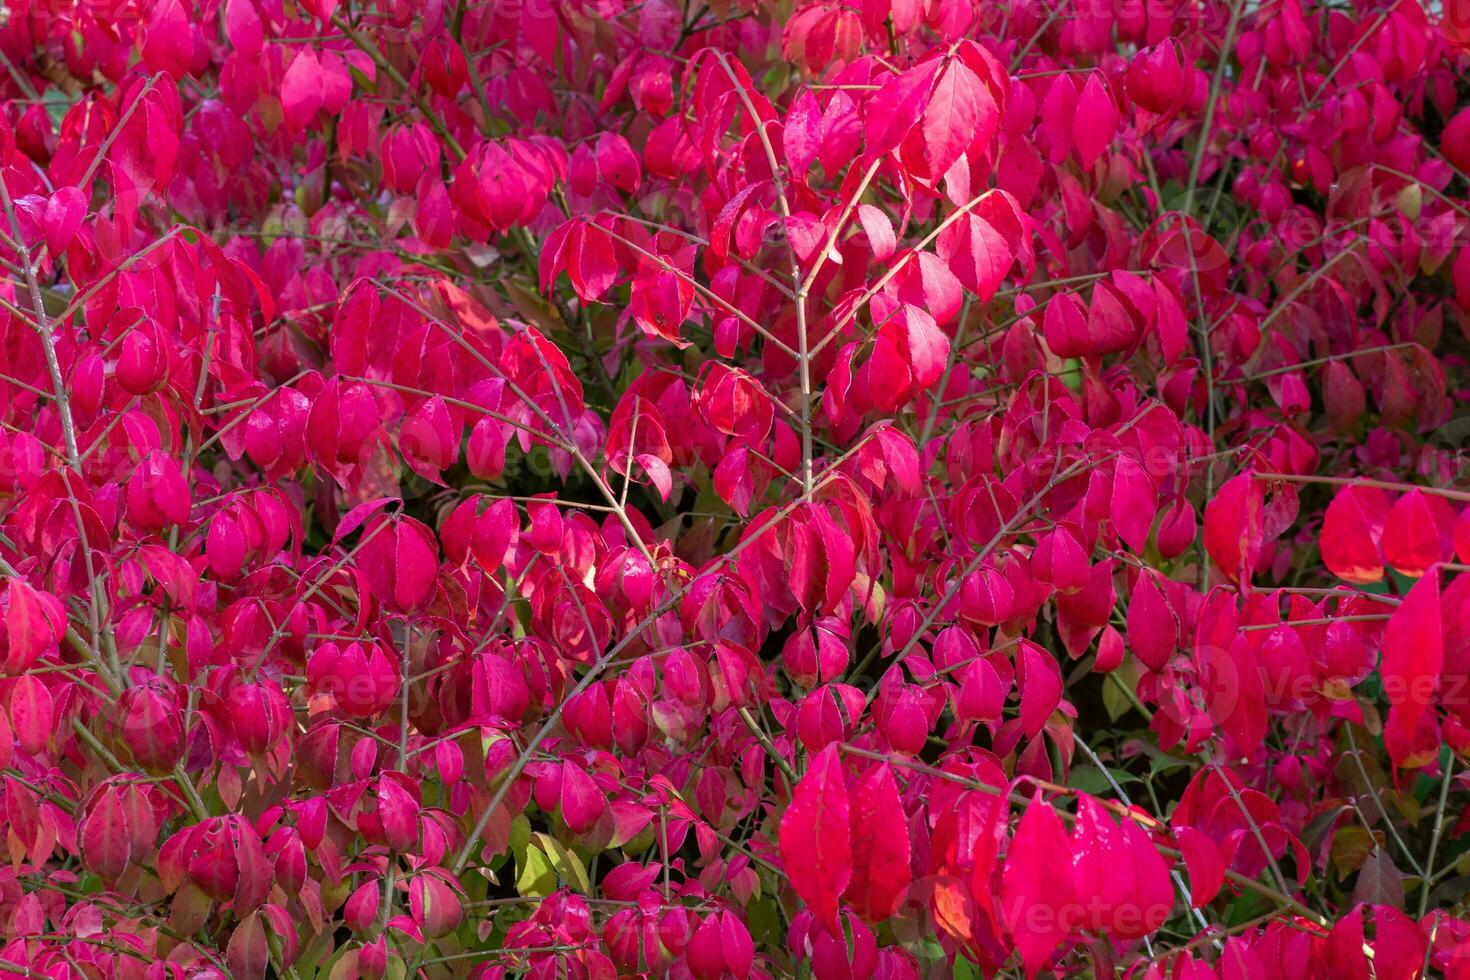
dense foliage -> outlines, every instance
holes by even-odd
[[[1470,976],[1470,819],[1470,420],[1470,7],[1408,0],[794,0],[12,0],[0,30],[0,849],[0,975],[8,977],[863,977],[1092,975],[1191,978]]]

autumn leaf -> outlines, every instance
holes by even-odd
[[[854,877],[853,852],[850,818],[851,809],[837,744],[832,742],[812,759],[805,774],[794,788],[791,801],[780,820],[779,848],[783,865],[794,889],[831,932],[837,932],[840,899]],[[874,857],[871,846],[867,846],[868,874]],[[874,897],[869,883],[869,902]]]
[[[871,768],[849,788],[851,831],[852,880],[846,892],[847,898],[860,915],[873,922],[881,921],[894,913],[907,891],[911,876],[909,831],[892,766],[881,764]]]

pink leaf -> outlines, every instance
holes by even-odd
[[[961,59],[948,60],[931,92],[922,123],[926,159],[930,179],[938,179],[975,143],[988,142],[996,127],[999,114],[994,98],[976,74]]]
[[[1470,173],[1470,107],[1460,109],[1449,121],[1440,135],[1440,148],[1446,159],[1461,173]]]
[[[660,495],[660,499],[667,501],[673,487],[672,474],[668,465],[662,458],[653,454],[639,454],[634,458],[641,465]]]
[[[3,662],[5,672],[14,675],[22,674],[32,666],[41,656],[54,649],[65,630],[65,612],[53,597],[45,593],[39,593],[23,580],[16,578],[10,580],[6,591],[7,603],[4,614],[4,638],[8,645],[8,651]]]
[[[856,211],[875,261],[884,261],[893,255],[896,247],[896,238],[891,221],[885,212],[875,206],[868,204],[861,204]]]
[[[1264,490],[1252,474],[1246,473],[1227,481],[1206,505],[1204,520],[1204,539],[1206,550],[1223,573],[1233,581],[1248,581],[1262,546],[1264,515]]]
[[[1390,754],[1398,765],[1417,764],[1426,761],[1407,757],[1406,749],[1425,714],[1432,710],[1444,661],[1444,627],[1442,622],[1438,570],[1432,570],[1417,582],[1391,616],[1384,637],[1381,674],[1384,691],[1391,705],[1384,735]]]
[[[860,915],[873,923],[892,915],[906,892],[910,881],[910,837],[893,769],[885,763],[873,767],[850,788],[853,876],[847,892],[849,900]]]
[[[1021,704],[1020,716],[1022,731],[1029,737],[1037,735],[1061,702],[1062,680],[1059,668],[1053,656],[1033,642],[1022,639],[1017,659]]]
[[[286,125],[290,129],[300,131],[310,124],[322,108],[325,83],[322,67],[314,48],[310,45],[296,45],[296,54],[282,79],[280,96]]]
[[[446,935],[457,928],[463,916],[463,909],[459,898],[455,891],[441,876],[445,873],[435,868],[431,868],[413,877],[409,887],[409,902],[413,923],[421,929],[424,936],[434,938]]]
[[[79,829],[82,852],[86,866],[107,881],[114,881],[126,870],[129,861],[130,843],[124,808],[117,793],[109,786],[99,792],[87,810]]]
[[[1132,819],[1124,818],[1119,827],[1092,797],[1081,797],[1072,840],[1076,850],[1075,880],[1082,927],[1093,933],[1105,933],[1118,940],[1135,940],[1158,929],[1167,920],[1172,909],[1174,896],[1169,870],[1145,831]]]
[[[1072,848],[1060,819],[1038,789],[1022,817],[1005,858],[1002,880],[1002,914],[1029,979],[1050,964],[1058,946],[1072,934],[1067,916],[1075,898],[1071,856]]]
[[[38,755],[44,750],[53,732],[54,720],[53,698],[51,692],[39,678],[32,674],[26,674],[16,679],[9,696],[9,707],[11,727],[17,742],[30,755]]]
[[[1192,827],[1181,827],[1175,832],[1189,876],[1190,896],[1193,907],[1200,908],[1210,903],[1219,892],[1224,883],[1225,862],[1216,843],[1207,835]]]
[[[1319,540],[1322,559],[1327,568],[1340,578],[1359,585],[1379,581],[1383,576],[1384,568],[1379,546],[1389,509],[1388,497],[1376,488],[1353,485],[1342,489],[1327,507]]]
[[[1179,645],[1180,627],[1177,615],[1166,598],[1155,573],[1151,569],[1140,572],[1130,599],[1127,621],[1127,637],[1130,648],[1149,670],[1157,672],[1163,670]]]
[[[574,762],[568,762],[562,766],[560,801],[562,815],[569,829],[578,834],[586,832],[594,827],[606,808],[606,800],[598,786],[582,767]]]
[[[927,389],[941,378],[948,361],[950,350],[949,340],[937,326],[934,320],[927,312],[916,306],[905,306],[900,315],[903,332],[903,347],[914,384],[920,390]]]
[[[1388,565],[1406,576],[1420,576],[1434,564],[1445,559],[1449,548],[1450,530],[1455,520],[1454,511],[1443,497],[1428,494],[1416,489],[1402,495],[1389,511],[1385,521],[1381,540],[1383,555]]]
[[[369,517],[391,504],[400,502],[399,497],[385,496],[366,501],[351,508],[338,523],[332,538],[333,544],[337,544],[363,524]]]
[[[1090,72],[1079,96],[1073,123],[1073,135],[1079,159],[1084,170],[1090,170],[1098,158],[1114,138],[1118,120],[1117,110],[1111,97],[1102,83],[1099,72]]]
[[[1110,513],[1119,536],[1136,554],[1142,554],[1148,541],[1157,512],[1157,493],[1153,477],[1132,457],[1124,455],[1118,458],[1114,472]]]
[[[43,218],[45,238],[48,252],[54,257],[60,256],[71,242],[87,211],[87,203],[81,189],[68,185],[59,188],[48,198]]]
[[[694,286],[684,277],[667,268],[635,279],[632,290],[632,310],[635,320],[647,335],[664,339],[681,348],[689,346],[689,342],[681,338],[680,330],[690,312],[694,296]]]
[[[438,568],[437,544],[433,535],[423,524],[404,517],[397,522],[396,533],[394,599],[403,610],[417,610],[427,603],[433,594]]]
[[[1229,738],[1234,755],[1251,758],[1260,747],[1265,737],[1268,721],[1260,672],[1245,634],[1240,634],[1224,645],[1200,644],[1195,652],[1208,716]]]
[[[962,285],[975,294],[981,302],[989,302],[1010,269],[1015,258],[1009,238],[992,222],[986,212],[1005,218],[1006,205],[1000,204],[986,209],[982,204],[946,228],[937,238],[936,249]]]
[[[226,0],[224,7],[224,21],[226,36],[235,50],[245,55],[255,55],[262,49],[264,36],[261,19],[256,9],[254,0]]]
[[[849,800],[836,742],[828,745],[812,759],[806,773],[794,788],[791,802],[780,820],[779,849],[782,862],[792,886],[821,922],[832,932],[837,932],[840,897],[853,879],[853,859]]]

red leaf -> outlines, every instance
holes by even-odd
[[[1174,292],[1162,278],[1154,278],[1153,285],[1156,301],[1155,330],[1158,339],[1160,350],[1166,364],[1172,365],[1179,360],[1187,345],[1189,327],[1179,301]]]
[[[437,181],[418,199],[414,217],[414,228],[421,240],[431,249],[443,249],[449,246],[455,233],[455,217],[449,194],[443,183]]]
[[[1112,490],[1110,514],[1119,536],[1135,553],[1142,554],[1149,538],[1158,508],[1156,487],[1153,479],[1147,471],[1130,456],[1121,455],[1116,462]]]
[[[1090,170],[1103,151],[1112,141],[1115,135],[1118,119],[1117,110],[1111,97],[1102,83],[1100,73],[1090,72],[1079,96],[1072,129],[1078,156],[1084,170]]]
[[[321,64],[313,47],[309,45],[297,45],[296,54],[282,79],[280,96],[286,126],[294,131],[304,129],[315,117],[322,108],[325,82]]]
[[[862,390],[853,394],[864,394],[871,399],[873,407],[881,411],[892,411],[908,399],[912,385],[912,370],[909,358],[913,356],[904,347],[899,333],[904,329],[897,316],[885,322],[874,339],[870,356],[860,370],[858,377]],[[920,364],[926,371],[932,368],[933,360],[930,351],[921,346],[918,353]]]
[[[853,872],[851,884],[847,891],[849,900],[860,916],[873,923],[889,917],[898,907],[910,884],[910,837],[896,781],[891,767],[884,763],[872,768],[851,787],[851,842]]]
[[[1139,325],[1115,289],[1106,283],[1100,283],[1094,287],[1088,311],[1088,331],[1090,342],[1089,353],[1096,356],[1127,351],[1138,341]]]
[[[259,913],[252,912],[235,926],[225,951],[225,958],[234,976],[243,978],[266,977],[270,961],[270,949],[265,928]]]
[[[1020,717],[1022,731],[1028,738],[1037,735],[1060,703],[1062,691],[1062,680],[1059,667],[1053,656],[1033,642],[1022,639],[1017,661],[1021,696]]]
[[[1224,574],[1233,581],[1247,582],[1259,555],[1263,540],[1264,506],[1264,491],[1259,481],[1248,473],[1233,478],[1221,487],[1213,499],[1206,504],[1204,518],[1204,541],[1207,552]]]
[[[1077,87],[1073,75],[1066,71],[1054,76],[1041,105],[1041,124],[1037,130],[1044,141],[1048,159],[1054,163],[1061,163],[1070,153],[1074,145],[1073,124],[1076,115]]]
[[[886,154],[901,143],[924,111],[926,98],[932,90],[934,61],[910,69],[896,76],[891,76],[873,98],[864,117],[866,150],[871,155]]]
[[[441,471],[452,465],[457,457],[461,438],[461,430],[451,417],[443,398],[436,395],[418,406],[415,411],[404,417],[399,434],[399,448],[410,468],[429,481],[442,485]]]
[[[793,174],[800,177],[808,170],[820,151],[822,110],[810,89],[803,88],[799,95],[794,99],[786,115],[782,131],[783,147],[787,163]]]
[[[463,917],[463,907],[454,889],[442,876],[444,872],[436,868],[430,868],[414,877],[409,888],[410,910],[413,922],[420,928],[425,936],[432,938],[446,935],[456,929]]]
[[[1181,827],[1175,832],[1189,876],[1191,904],[1195,908],[1200,908],[1210,903],[1219,892],[1224,883],[1225,862],[1217,845],[1208,835],[1192,827]]]
[[[405,518],[399,521],[396,528],[395,581],[394,599],[403,610],[417,610],[427,603],[433,594],[438,567],[437,545],[433,534],[419,522]]]
[[[1384,568],[1379,546],[1389,508],[1388,497],[1376,488],[1353,485],[1342,489],[1327,507],[1319,540],[1322,559],[1327,568],[1340,578],[1353,583],[1364,584],[1379,581],[1383,576]]]
[[[1347,980],[1369,980],[1372,976],[1368,959],[1364,953],[1363,905],[1357,904],[1349,914],[1338,919],[1329,933],[1325,947],[1325,959],[1334,976]]]
[[[1425,975],[1423,965],[1428,944],[1425,932],[1415,920],[1391,907],[1379,905],[1374,908],[1376,932],[1374,944],[1374,974],[1377,980],[1414,980]],[[1463,955],[1460,951],[1464,947],[1457,947],[1454,956]],[[1447,975],[1453,975],[1456,971],[1451,967]]]
[[[694,296],[694,286],[684,277],[669,269],[660,269],[649,275],[643,275],[634,280],[631,295],[631,307],[635,320],[647,335],[666,339],[682,349],[691,343],[681,338],[680,329],[690,313]]]
[[[1250,758],[1259,749],[1265,737],[1268,721],[1260,672],[1245,634],[1240,634],[1224,645],[1202,643],[1197,646],[1196,657],[1207,713],[1216,726],[1228,736],[1234,755]]]
[[[1073,933],[1067,917],[1075,918],[1071,845],[1060,819],[1038,789],[1020,822],[1004,861],[1002,884],[1002,914],[1029,978],[1051,963],[1057,947]]]
[[[38,592],[20,578],[9,580],[4,618],[4,638],[9,648],[3,662],[5,672],[14,675],[25,673],[43,654],[54,649],[65,630],[65,614],[52,596]]]
[[[1047,345],[1057,357],[1071,358],[1084,356],[1092,350],[1086,314],[1080,299],[1071,293],[1059,293],[1048,302],[1043,317],[1043,335]]]
[[[1363,416],[1366,405],[1366,391],[1351,367],[1343,361],[1333,360],[1325,366],[1323,384],[1323,398],[1328,417],[1338,431],[1350,431]]]
[[[1470,106],[1460,110],[1446,125],[1440,136],[1440,149],[1447,160],[1462,173],[1470,173]]]
[[[18,678],[10,691],[9,704],[11,727],[16,740],[27,753],[33,756],[43,752],[53,731],[54,706],[51,692],[39,678],[30,673]]]
[[[723,456],[716,466],[713,476],[713,485],[719,496],[741,516],[748,516],[754,490],[752,468],[748,448],[738,445]]]
[[[930,179],[938,180],[974,144],[988,142],[997,127],[999,113],[994,98],[976,74],[961,60],[952,58],[947,62],[931,92],[922,123],[925,153]]]
[[[973,211],[953,223],[940,234],[936,242],[936,250],[963,286],[975,294],[982,303],[990,301],[1013,263],[1014,257],[1008,242],[998,229],[980,214]]]
[[[1384,691],[1391,705],[1384,735],[1390,754],[1397,765],[1418,764],[1418,760],[1407,758],[1405,751],[1422,719],[1434,703],[1444,661],[1444,630],[1441,612],[1438,570],[1434,570],[1420,578],[1389,619],[1384,638],[1381,672]]]
[[[849,800],[836,743],[831,743],[813,758],[806,773],[794,788],[791,802],[782,817],[779,832],[779,849],[782,862],[793,888],[830,932],[837,933],[840,897],[853,879],[853,860]]]
[[[897,318],[901,322],[903,334],[903,347],[914,385],[921,390],[927,389],[942,376],[950,354],[950,344],[948,338],[939,329],[930,315],[919,307],[906,305]]]
[[[1119,827],[1092,797],[1081,797],[1072,839],[1076,849],[1075,881],[1082,928],[1121,940],[1135,940],[1158,929],[1167,920],[1175,902],[1169,870],[1145,831],[1134,820],[1125,818]]]
[[[560,805],[563,818],[573,833],[580,834],[592,829],[606,809],[606,800],[601,790],[583,768],[573,761],[562,765],[561,780]]]
[[[115,881],[126,869],[129,862],[130,842],[125,812],[117,792],[112,787],[105,787],[99,792],[87,810],[79,828],[79,841],[86,866],[107,881]]]
[[[579,298],[586,302],[597,301],[614,284],[620,271],[614,241],[604,229],[593,223],[584,221],[577,224],[568,235],[564,254],[566,271]]]
[[[1451,530],[1456,515],[1442,496],[1426,494],[1416,489],[1402,495],[1389,511],[1384,523],[1381,541],[1384,560],[1403,575],[1419,577],[1432,565],[1446,558]]]
[[[1145,570],[1140,572],[1130,600],[1127,619],[1127,635],[1129,646],[1138,658],[1152,671],[1162,671],[1179,645],[1180,627],[1176,613],[1165,597],[1155,572]]]
[[[599,134],[596,146],[597,168],[602,179],[618,189],[630,193],[636,191],[641,180],[641,166],[626,138],[614,132],[605,132]]]
[[[87,211],[86,200],[79,188],[69,185],[58,188],[47,201],[43,221],[47,249],[54,258],[61,255],[71,242]]]

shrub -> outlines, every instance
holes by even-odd
[[[0,878],[0,970],[7,976],[453,977],[1095,975],[1198,977],[1467,975],[1465,761],[1470,746],[1470,498],[1463,408],[1470,321],[1470,14],[1462,0],[1305,4],[1295,0],[752,3],[334,0],[19,0],[0,29],[0,260],[0,767],[8,869]]]

